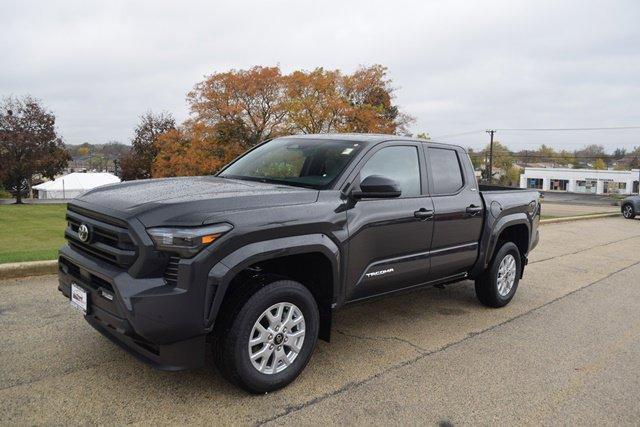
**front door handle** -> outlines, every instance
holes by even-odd
[[[434,214],[434,210],[429,210],[425,208],[422,208],[414,212],[414,216],[422,220],[427,220],[433,218]]]
[[[466,213],[471,214],[469,215],[474,216],[481,212],[482,208],[483,207],[477,206],[472,204],[466,208]]]

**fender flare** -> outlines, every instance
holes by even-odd
[[[488,238],[484,238],[480,245],[479,256],[475,266],[472,269],[469,275],[472,278],[477,277],[484,272],[493,257],[499,237],[505,229],[511,226],[523,224],[527,227],[527,248],[529,248],[531,241],[531,225],[528,216],[522,212],[505,215],[499,218],[491,227]],[[521,254],[523,257],[527,254]]]
[[[332,290],[334,302],[338,296],[340,280],[340,251],[338,247],[327,235],[319,234],[302,235],[280,238],[252,243],[239,248],[225,257],[212,267],[208,275],[205,297],[205,327],[207,331],[211,331],[223,300],[226,294],[232,279],[241,271],[258,262],[285,256],[312,253],[321,253],[327,257],[332,266],[333,286]]]

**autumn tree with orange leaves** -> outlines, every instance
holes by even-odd
[[[347,100],[344,96],[342,88],[344,80],[339,71],[329,71],[319,68],[311,72],[297,71],[283,78],[286,96],[283,107],[287,112],[287,126],[290,133],[320,133],[339,132],[345,125],[345,114],[349,107]]]
[[[158,151],[153,166],[153,176],[201,175],[215,172],[246,150],[267,139],[289,134],[312,133],[341,133],[345,132],[407,134],[407,125],[414,119],[401,112],[393,102],[394,91],[385,66],[376,65],[369,67],[361,67],[352,74],[344,75],[338,70],[316,69],[312,71],[297,71],[284,76],[278,67],[254,67],[248,70],[235,70],[211,75],[196,85],[187,97],[190,109],[190,118],[177,129],[173,129],[158,137],[157,146]]]
[[[153,175],[157,177],[205,175],[213,173],[245,151],[241,139],[226,139],[224,132],[226,123],[221,122],[213,126],[201,122],[187,121],[178,129],[174,129],[158,137],[158,155],[154,163]]]
[[[283,107],[285,97],[282,76],[279,67],[255,67],[249,70],[242,70],[213,74],[203,81],[197,84],[187,97],[193,121],[212,127],[224,122],[233,137],[238,137],[247,148],[251,147],[263,140],[286,133],[285,122],[286,111]]]

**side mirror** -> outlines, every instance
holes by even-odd
[[[379,175],[370,175],[363,180],[360,184],[360,190],[353,191],[351,194],[355,199],[370,198],[395,198],[401,196],[401,191],[399,185],[395,180]]]

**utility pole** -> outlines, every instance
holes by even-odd
[[[494,136],[495,130],[487,130],[486,132],[490,134],[490,141],[489,162],[489,184],[493,183],[492,182],[493,174],[493,150]]]

